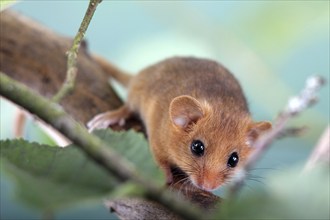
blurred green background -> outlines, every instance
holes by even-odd
[[[230,69],[239,80],[246,94],[253,117],[257,120],[273,120],[286,103],[289,97],[298,93],[309,75],[318,74],[329,80],[329,54],[330,40],[329,1],[109,1],[103,0],[95,14],[86,35],[91,51],[102,55],[121,68],[134,73],[149,65],[165,58],[177,55],[185,55],[209,58],[220,62]],[[329,123],[329,85],[321,90],[319,103],[292,121],[292,125],[300,126],[307,125],[309,129],[304,137],[279,140],[257,165],[260,169],[252,173],[266,178],[287,168],[304,163],[322,132]],[[11,8],[33,18],[57,32],[69,36],[74,36],[79,26],[89,1],[37,1],[27,0],[18,2]],[[11,179],[1,172],[1,219],[37,219],[41,217],[40,211],[31,209],[15,200],[14,185]],[[108,211],[101,204],[97,205],[85,203],[79,206],[69,207],[55,215],[57,219],[104,219],[109,217]],[[1,139],[12,138],[14,113],[13,106],[1,98]],[[52,143],[33,122],[30,118],[26,126],[26,139],[45,143]],[[264,185],[251,181],[247,190],[256,191]]]

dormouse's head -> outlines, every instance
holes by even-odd
[[[179,96],[172,100],[169,111],[172,126],[174,126],[172,139],[176,142],[171,144],[175,146],[170,148],[173,163],[185,173],[194,185],[204,190],[211,191],[216,189],[231,179],[239,170],[239,169],[253,149],[252,143],[257,139],[260,134],[271,128],[270,122],[263,122],[253,123],[248,113],[238,109],[218,106],[216,108],[205,101],[200,101],[190,96]]]

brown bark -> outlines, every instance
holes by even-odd
[[[65,54],[72,44],[72,39],[61,36],[46,28],[36,22],[10,10],[0,12],[0,70],[14,79],[22,83],[35,90],[45,97],[51,98],[58,90],[61,86],[65,78],[67,58]],[[78,60],[78,74],[74,91],[63,99],[60,103],[66,111],[76,120],[84,124],[98,113],[117,108],[123,104],[108,83],[109,75],[101,69],[88,52],[86,43],[84,43],[80,49]],[[180,184],[181,179],[177,179],[171,188],[180,190],[188,200],[206,209],[212,208],[219,200],[219,198],[210,193],[198,189],[192,186]],[[159,205],[148,205],[149,203],[145,201],[141,201],[131,200],[133,205],[128,202],[125,207],[131,206],[135,211],[131,209],[131,213],[126,213],[125,217],[129,216],[134,217],[136,210],[142,212],[143,219],[150,219],[154,214],[161,213],[167,213],[166,209],[159,211]],[[134,127],[137,131],[143,129],[141,122],[136,119],[132,119],[126,125],[126,129]],[[108,204],[114,210],[118,210],[118,205],[124,205],[121,199]],[[168,214],[168,217],[174,218],[172,214]],[[146,208],[141,210],[141,206]]]
[[[179,220],[181,219],[169,211],[155,202],[147,201],[137,198],[121,198],[123,199],[110,200],[105,202],[105,206],[109,209],[110,212],[114,212],[119,218],[124,220],[153,219]]]
[[[0,13],[1,18],[0,51],[0,70],[14,79],[23,83],[37,91],[42,95],[49,98],[53,96],[61,86],[65,78],[67,57],[66,52],[70,47],[73,39],[61,36],[25,17],[9,10],[6,10]],[[78,74],[75,88],[73,93],[64,98],[61,103],[65,110],[73,116],[77,120],[85,124],[92,117],[98,113],[117,108],[123,103],[121,101],[108,84],[108,75],[102,71],[89,54],[87,48],[86,43],[83,43],[78,58]]]

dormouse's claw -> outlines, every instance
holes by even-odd
[[[123,118],[121,119],[120,120],[118,124],[119,124],[119,126],[123,127],[125,124],[126,120]]]
[[[92,126],[93,120],[91,120],[87,122],[86,126],[87,128],[91,128]]]
[[[94,128],[88,128],[88,132],[91,133],[93,132]]]

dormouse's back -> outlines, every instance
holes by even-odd
[[[169,104],[173,98],[182,95],[189,95],[199,99],[208,101],[211,104],[218,105],[235,106],[235,109],[246,111],[248,111],[246,101],[241,88],[234,76],[224,67],[215,61],[190,57],[175,57],[173,58],[167,59],[145,69],[134,78],[133,86],[135,90],[146,91],[145,95],[152,99],[153,97],[157,99],[157,102],[165,103]]]

